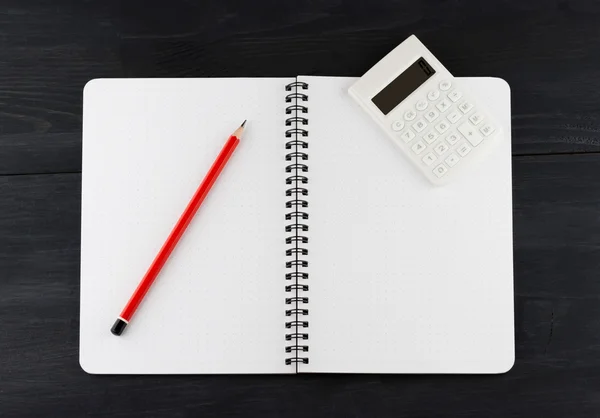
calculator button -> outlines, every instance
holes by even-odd
[[[428,93],[427,97],[430,101],[434,101],[438,99],[440,95],[439,91],[437,90],[433,90]]]
[[[473,107],[473,106],[474,105],[469,102],[465,101],[458,106],[461,111],[465,114],[469,112]]]
[[[449,90],[449,89],[451,86],[451,82],[448,80],[443,80],[439,85],[440,90],[445,91]]]
[[[448,94],[448,98],[453,102],[455,102],[459,100],[462,96],[462,94],[461,92],[457,90],[454,90]]]
[[[422,111],[426,109],[428,105],[428,102],[425,100],[419,100],[416,104],[416,106],[417,110]]]
[[[437,158],[433,153],[429,153],[425,155],[422,160],[427,166],[430,166]]]
[[[416,135],[410,130],[406,130],[408,131],[403,132],[400,136],[405,143],[407,143],[414,139]]]
[[[457,151],[461,157],[463,157],[467,155],[471,150],[471,148],[467,143],[463,143],[462,145],[458,147]]]
[[[443,113],[444,112],[450,108],[451,104],[447,99],[442,99],[436,106],[439,111]]]
[[[443,155],[449,149],[448,145],[444,142],[440,142],[434,149],[437,154],[439,155]]]
[[[441,134],[445,132],[449,129],[449,125],[447,122],[443,121],[441,122],[435,126],[436,130]]]
[[[447,164],[451,167],[455,166],[459,161],[459,157],[454,153],[451,153],[445,160],[446,164]]]
[[[412,121],[416,116],[416,112],[415,112],[412,110],[408,110],[404,115],[404,119],[408,121]]]
[[[469,120],[475,125],[479,124],[483,119],[483,115],[481,113],[477,112],[475,113],[469,117]]]
[[[452,132],[445,138],[447,142],[451,144],[452,145],[456,144],[459,140],[460,139],[459,135],[453,132]]]
[[[470,145],[477,146],[483,139],[483,138],[472,125],[466,122],[458,127],[459,132],[472,144]]]
[[[433,109],[426,113],[425,114],[425,118],[430,122],[431,122],[438,118],[439,114],[438,112]]]
[[[425,141],[429,144],[433,143],[438,137],[437,133],[433,130],[429,132],[424,136]]]
[[[391,125],[392,130],[397,131],[401,131],[404,127],[404,122],[401,120],[395,120]]]
[[[495,131],[495,128],[490,124],[485,124],[480,130],[485,136],[489,136],[491,134]]]
[[[436,167],[435,167],[433,171],[435,175],[439,178],[440,178],[445,175],[448,170],[447,167],[442,164],[441,164]]]
[[[456,110],[451,112],[447,115],[447,118],[450,122],[454,124],[455,123],[462,117],[462,114]]]
[[[420,132],[424,130],[427,125],[423,119],[420,119],[412,125],[412,127],[416,132]]]
[[[422,153],[425,149],[426,148],[425,144],[421,141],[418,141],[411,147],[413,151],[414,152],[418,155]]]

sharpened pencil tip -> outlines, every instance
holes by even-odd
[[[238,137],[236,138],[241,139],[242,135],[245,129],[244,127],[247,121],[248,120],[244,120],[244,122],[236,129],[232,135],[233,136]]]
[[[248,120],[244,120],[244,121],[241,125],[241,127],[244,127],[247,121]]]

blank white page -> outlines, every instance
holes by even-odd
[[[81,310],[80,365],[89,373],[118,374],[251,373],[287,373],[296,369],[285,365],[285,315],[283,222],[285,194],[284,171],[285,85],[295,79],[116,79],[91,81],[84,90],[81,271]],[[139,282],[227,139],[244,119],[248,119],[244,137],[122,336],[112,336],[110,328]]]
[[[505,139],[492,155],[468,176],[446,186],[434,187],[404,158],[401,152],[348,95],[347,90],[355,78],[299,77],[309,84],[309,173],[310,241],[309,364],[300,366],[302,372],[409,373],[495,373],[507,371],[514,363],[510,102],[510,88],[503,80],[490,78],[466,79],[472,90],[481,96],[503,125]]]

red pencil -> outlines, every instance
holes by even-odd
[[[121,335],[128,324],[136,310],[151,286],[200,206],[239,143],[246,121],[244,121],[240,127],[231,135],[224,146],[202,182],[198,188],[149,268],[131,297],[112,327],[111,332],[115,335]]]

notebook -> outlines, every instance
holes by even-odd
[[[503,124],[505,138],[490,158],[464,178],[442,187],[431,186],[348,95],[347,90],[356,78],[302,76],[294,78],[179,79],[97,79],[84,88],[81,265],[80,362],[86,372],[96,374],[225,374],[363,373],[502,373],[510,369],[514,361],[510,88],[504,80],[492,78],[464,79]],[[110,327],[140,280],[228,136],[246,118],[245,136],[121,338],[111,335]]]

